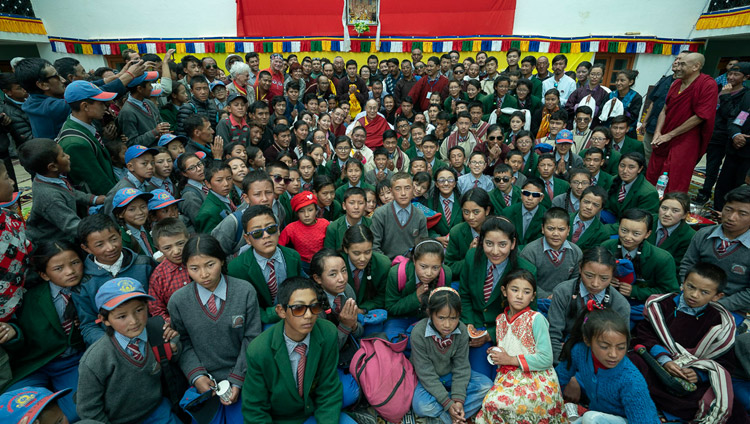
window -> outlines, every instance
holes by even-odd
[[[604,64],[604,75],[601,83],[612,90],[616,90],[615,83],[618,71],[625,69],[633,69],[635,54],[605,53],[595,53],[594,64]]]

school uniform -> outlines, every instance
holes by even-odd
[[[8,351],[10,361],[9,365],[13,378],[3,390],[8,391],[29,386],[46,386],[56,391],[78,386],[78,368],[80,359],[86,348],[79,327],[72,320],[77,319],[72,299],[65,301],[64,296],[69,296],[69,291],[46,281],[29,288],[24,295],[24,300],[20,308],[16,310],[16,317],[12,324],[18,336],[2,345]],[[58,399],[58,404],[69,419],[74,421],[78,419],[72,393]]]
[[[65,238],[72,242],[76,237],[79,220],[88,214],[87,210],[88,206],[92,205],[96,197],[90,194],[75,190],[71,184],[65,178],[49,178],[37,174],[32,183],[32,190],[34,200],[30,214],[27,220],[27,230],[28,238],[33,242],[37,243],[43,240],[49,240]]]
[[[195,224],[196,217],[202,205],[206,198],[208,190],[207,187],[204,191],[204,187],[202,184],[189,179],[184,188],[181,190],[180,197],[183,200],[177,204],[180,214],[188,219],[190,224]]]
[[[324,244],[324,246],[334,249],[339,249],[341,248],[344,235],[350,226],[348,223],[346,216],[342,216],[329,224],[326,229]],[[365,227],[370,228],[372,224],[371,218],[363,216],[358,223],[359,224]]]
[[[510,206],[521,202],[521,193],[522,189],[520,187],[513,185],[510,194],[508,194],[510,202],[508,204],[506,197],[506,193],[501,192],[500,190],[496,188],[489,192],[490,200],[493,206],[493,214],[497,215],[501,215],[503,211]]]
[[[153,257],[154,252],[158,251],[149,232],[143,227],[138,229],[126,223],[121,229],[122,246],[131,250],[137,254],[146,256]]]
[[[86,351],[80,361],[79,378],[76,395],[77,411],[80,418],[116,424],[141,423],[155,424],[160,423],[175,424],[179,422],[171,413],[168,401],[162,397],[161,367],[153,352],[144,329],[141,335],[129,341],[133,343],[137,342],[140,358],[126,348],[128,339],[118,334],[102,337]],[[177,354],[171,358],[176,362],[181,355]]]
[[[276,313],[274,308],[276,304],[276,296],[272,296],[268,283],[270,272],[266,259],[262,258],[263,266],[259,263],[259,257],[253,249],[249,248],[229,263],[227,274],[232,277],[248,281],[254,286],[256,293],[260,310],[260,319],[263,324],[275,323],[280,319]],[[283,246],[278,246],[274,256],[274,272],[277,290],[286,278],[301,276],[301,259],[297,252]]]
[[[212,190],[207,195],[196,216],[194,223],[196,232],[201,233],[210,233],[221,221],[224,218],[233,212],[236,208],[229,198],[220,196]]]
[[[350,335],[357,339],[361,338],[363,331],[362,325],[357,324],[355,329],[344,326],[339,320],[338,316],[348,299],[354,299],[356,302],[356,295],[353,288],[347,283],[344,292],[334,295],[325,291],[323,292],[327,298],[330,311],[322,311],[319,318],[328,320],[337,326],[338,334],[338,345],[339,349],[343,348],[347,341]]]
[[[519,202],[505,209],[503,213],[514,225],[518,234],[518,238],[517,243],[519,248],[542,236],[542,224],[544,214],[547,209],[543,204],[539,204],[534,211],[529,211]],[[533,214],[530,219],[527,217],[529,213]],[[525,228],[524,222],[529,222]]]
[[[384,255],[373,251],[370,263],[361,271],[356,270],[346,253],[342,252],[341,254],[344,259],[347,269],[347,273],[349,284],[354,290],[358,307],[367,311],[375,309],[385,309],[385,297],[387,277],[391,267],[391,261]]]
[[[545,187],[543,191],[544,195],[541,204],[547,209],[552,206],[552,199],[562,194],[567,193],[570,188],[569,182],[554,176],[548,180],[541,179],[545,185]],[[550,198],[549,191],[551,187],[553,195]]]
[[[613,176],[618,175],[618,168],[621,154],[612,148],[611,147],[609,153],[605,150],[604,155],[605,153],[604,161],[601,170]],[[582,158],[585,158],[585,154],[588,149],[584,149],[579,152],[579,156]]]
[[[59,144],[65,153],[69,154],[71,158],[71,170],[68,176],[75,187],[83,191],[98,195],[106,195],[117,182],[115,178],[109,153],[102,144],[100,136],[93,125],[83,123],[70,115],[63,125],[59,135]]]
[[[563,281],[570,279],[576,279],[579,275],[579,264],[582,257],[582,252],[580,248],[574,244],[565,240],[559,250],[555,251],[548,243],[544,236],[526,245],[519,256],[536,266],[537,286],[536,290],[539,306],[545,299],[548,307],[549,303],[547,297],[549,297],[556,286]]]
[[[597,175],[591,177],[591,186],[597,186],[602,187],[605,191],[609,191],[613,181],[614,177],[608,173],[602,170],[600,170]]]
[[[636,152],[641,154],[645,156],[644,147],[642,142],[638,140],[632,138],[626,135],[623,140],[619,143],[612,140],[613,147],[612,145],[613,150],[619,152],[621,156],[631,152]]]
[[[349,188],[353,186],[348,182],[343,185],[339,187],[335,190],[335,199],[341,203],[345,200],[343,199],[345,191]],[[364,190],[369,189],[374,191],[375,187],[361,179],[356,187],[362,188]]]
[[[656,215],[658,211],[660,200],[656,188],[647,181],[642,173],[637,178],[630,183],[625,185],[626,195],[622,202],[618,201],[621,186],[611,188],[606,210],[610,211],[619,219],[624,211],[633,208],[638,208]],[[620,181],[617,178],[615,182]]]
[[[564,160],[565,165],[566,173],[572,169],[577,168],[584,168],[583,158],[573,153],[572,148],[564,157],[559,154],[555,148],[554,154],[555,156],[555,164],[559,163],[560,160]],[[554,144],[553,140],[549,141]]]
[[[336,326],[325,320],[318,319],[309,334],[301,343],[306,344],[304,367],[302,382],[302,396],[299,392],[297,373],[301,355],[293,350],[297,344],[285,336],[285,323],[273,326],[264,332],[249,344],[246,355],[247,361],[247,373],[242,392],[243,415],[246,423],[269,422],[284,424],[298,424],[313,416],[318,423],[335,423],[340,421],[343,395],[342,385],[339,379],[337,369],[339,354],[336,342],[337,338]]]
[[[448,246],[446,249],[444,263],[451,268],[453,275],[460,276],[464,266],[464,262],[467,258],[466,255],[473,240],[479,237],[479,233],[472,229],[467,222],[462,222],[452,228],[449,234]]]
[[[528,156],[524,156],[524,162],[523,166],[520,171],[528,177],[536,176],[537,172],[538,155],[532,150],[528,154]]]
[[[134,188],[143,192],[149,192],[156,188],[149,180],[140,181],[135,175],[128,171],[122,179],[118,180],[112,189],[107,193],[103,208],[104,213],[113,217],[114,217],[113,212],[114,209],[113,200],[118,191],[125,188]]]
[[[633,285],[632,292],[629,299],[637,300],[640,305],[652,295],[679,291],[679,284],[676,277],[676,269],[674,264],[674,260],[668,252],[660,248],[653,245],[646,240],[641,244],[640,253],[636,257],[631,259],[634,263],[636,271],[636,281]],[[612,239],[602,243],[602,246],[614,254],[617,259],[623,258],[622,250],[618,239]],[[637,260],[640,265],[640,271],[636,262]]]
[[[373,186],[377,186],[378,181],[376,176],[377,176],[378,171],[374,166],[370,169],[366,169],[363,177],[367,183]],[[390,182],[394,172],[386,168],[382,171],[385,173],[385,180]]]
[[[335,156],[326,161],[325,166],[326,171],[325,175],[329,175],[333,179],[334,183],[337,188],[341,185],[342,181],[341,177],[342,171],[345,161],[342,162],[338,157],[334,155]]]
[[[391,259],[399,255],[404,255],[410,249],[415,246],[415,240],[420,237],[424,238],[428,236],[426,219],[422,211],[410,204],[405,209],[398,206],[394,200],[376,209],[373,215],[371,229],[374,236],[373,250],[383,254]]]
[[[137,100],[130,95],[123,105],[117,117],[118,126],[122,129],[122,133],[127,136],[129,145],[142,145],[148,147],[154,146],[158,140],[159,136],[156,130],[157,125],[161,120],[159,110],[149,99]]]
[[[665,250],[671,254],[674,259],[675,264],[678,271],[682,260],[696,231],[693,229],[683,220],[671,228],[664,228],[661,223],[655,220],[657,224],[647,240],[652,244]],[[667,231],[667,235],[665,238],[663,229]]]
[[[536,271],[534,265],[519,257],[515,268],[511,265],[509,260],[495,266],[490,263],[484,253],[483,249],[472,248],[467,252],[464,267],[461,273],[459,289],[462,305],[461,321],[467,325],[471,324],[478,329],[486,329],[492,341],[478,347],[470,348],[470,361],[472,369],[492,378],[496,368],[489,364],[486,359],[486,351],[489,346],[496,344],[496,317],[504,311],[505,305],[505,299],[501,292],[500,282],[504,276],[515,269],[525,269],[535,275]],[[492,286],[489,298],[485,301],[485,286],[488,282],[490,268],[493,269],[492,278]],[[532,300],[531,308],[536,308],[536,303]]]
[[[715,264],[724,270],[727,275],[727,286],[725,290],[725,296],[718,302],[732,312],[738,312],[743,315],[746,311],[750,310],[750,291],[748,287],[750,263],[750,231],[747,231],[734,240],[729,240],[724,234],[721,225],[705,227],[697,231],[690,244],[680,264],[680,280],[683,281],[688,271],[698,262],[707,262]],[[727,247],[722,248],[722,240]]]
[[[517,187],[520,189],[524,186],[528,178],[527,177],[523,172],[523,170],[521,169],[512,175],[515,179],[513,183],[513,187]]]
[[[580,199],[576,198],[570,191],[559,195],[552,199],[551,206],[565,209],[568,214],[577,213],[580,208]]]
[[[460,193],[464,193],[473,188],[481,188],[488,192],[492,191],[494,185],[491,177],[485,174],[481,174],[479,177],[475,177],[473,174],[469,173],[461,176],[458,178],[457,185]]]
[[[613,232],[596,217],[588,221],[582,221],[579,217],[578,213],[570,214],[570,228],[568,240],[577,245],[583,251],[587,250],[593,247],[598,246],[609,239]],[[582,226],[580,232],[576,234],[580,226]]]
[[[439,234],[442,236],[446,235],[454,227],[463,221],[463,215],[460,202],[460,196],[454,191],[448,198],[444,198],[438,190],[435,190],[435,192],[431,198],[427,199],[426,206],[442,215],[440,222],[436,227],[440,227],[445,229],[445,234]],[[448,214],[450,214],[450,221],[448,221]]]

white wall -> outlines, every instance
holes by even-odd
[[[87,72],[92,69],[96,70],[98,67],[106,66],[106,62],[103,55],[90,55],[66,53],[61,53],[53,52],[50,44],[46,43],[37,45],[40,57],[52,63],[56,60],[63,57],[71,57],[78,60]]]
[[[129,0],[125,1],[99,0],[32,0],[32,4],[37,17],[41,18],[50,36],[89,39],[127,38],[200,37],[232,36],[236,35],[236,0],[212,0],[208,1],[194,0]]]
[[[706,0],[640,0],[636,1],[606,0],[595,1],[585,0],[517,0],[513,34],[524,35],[538,35],[566,37],[593,35],[625,35],[625,32],[639,32],[644,36],[648,35],[669,38],[688,38],[696,22],[706,5]]]
[[[667,74],[671,74],[671,66],[674,60],[674,56],[669,56],[653,54],[637,54],[634,64],[634,67],[639,73],[633,88],[638,93],[645,96],[648,90],[649,85],[655,85],[661,77]]]

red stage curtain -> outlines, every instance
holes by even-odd
[[[421,37],[479,35],[512,35],[516,0],[480,0],[458,3],[454,0],[438,0],[406,2],[399,0],[381,0],[380,12],[381,24],[381,36],[412,36]],[[341,21],[344,4],[341,0],[312,1],[308,0],[291,0],[264,2],[253,0],[237,0],[237,37],[293,37],[316,36],[341,36],[343,32]]]

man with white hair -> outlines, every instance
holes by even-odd
[[[238,94],[246,97],[249,103],[253,103],[255,100],[255,92],[249,82],[249,80],[251,69],[249,65],[240,61],[234,62],[229,71],[233,82],[227,86],[227,91],[229,95],[234,94]]]

